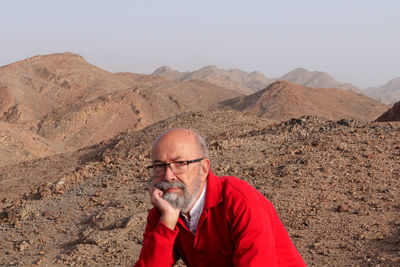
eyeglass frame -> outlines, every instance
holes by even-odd
[[[174,161],[167,163],[155,163],[146,167],[147,169],[148,170],[153,169],[153,171],[155,167],[164,167],[164,171],[163,174],[155,176],[153,173],[153,177],[157,177],[155,178],[161,177],[165,174],[167,166],[171,169],[172,172],[176,175],[172,170],[171,168],[171,164],[176,163],[186,163],[187,165],[187,169],[185,172],[181,173],[178,174],[182,174],[185,173],[188,171],[189,167],[190,164],[202,161],[202,160],[206,158],[197,158],[197,159],[182,161]]]

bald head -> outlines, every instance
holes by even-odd
[[[206,144],[203,138],[197,133],[195,131],[183,128],[175,128],[163,132],[160,136],[156,138],[152,145],[151,154],[153,160],[155,160],[154,155],[156,151],[160,146],[164,147],[168,144],[169,151],[184,150],[184,154],[191,154],[190,156],[209,158]]]

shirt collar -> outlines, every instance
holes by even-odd
[[[181,213],[183,221],[184,221],[186,225],[193,234],[197,233],[196,232],[199,220],[205,204],[205,198],[206,194],[207,182],[201,194],[192,208],[189,213],[190,219],[189,218],[189,217],[182,213]]]

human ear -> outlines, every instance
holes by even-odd
[[[201,168],[204,175],[208,175],[208,174],[210,167],[210,160],[208,158],[204,158],[201,162]]]

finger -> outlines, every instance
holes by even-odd
[[[153,195],[157,200],[162,198],[163,194],[163,191],[159,189],[155,188],[154,187],[153,194]]]
[[[161,192],[162,195],[164,193],[159,189],[153,186],[149,186],[149,193],[151,197],[154,196],[155,193],[160,192]]]
[[[163,192],[160,190],[156,188],[153,188],[153,189],[150,195],[151,201],[155,206],[158,206],[165,200],[161,197],[163,196]]]

